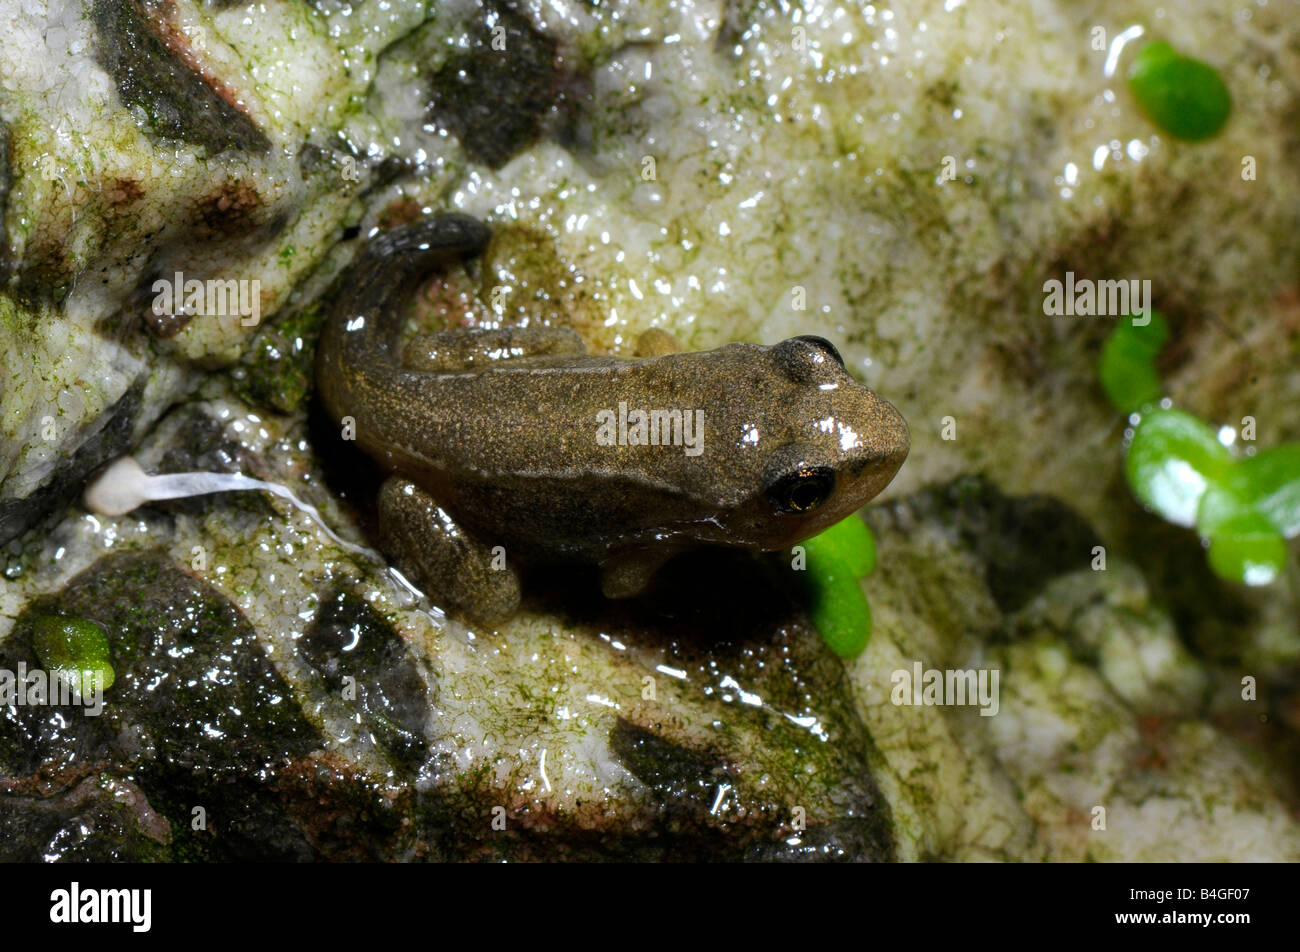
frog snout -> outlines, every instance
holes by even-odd
[[[846,467],[860,482],[859,491],[864,502],[881,492],[892,480],[902,466],[910,450],[910,437],[907,424],[902,415],[892,404],[863,387],[861,403],[855,416],[859,445],[852,450],[845,461]]]
[[[889,402],[877,397],[881,407],[880,415],[882,419],[879,437],[881,466],[893,474],[900,469],[910,450],[910,434],[906,421],[898,410]]]

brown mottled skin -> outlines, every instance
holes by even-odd
[[[520,596],[513,563],[540,559],[594,563],[603,569],[603,588],[610,597],[637,594],[668,557],[703,544],[776,551],[810,537],[859,509],[889,483],[909,452],[907,424],[893,407],[849,376],[833,346],[817,337],[794,338],[772,346],[735,343],[700,353],[667,352],[667,334],[648,335],[638,359],[588,355],[574,332],[550,327],[456,330],[418,337],[399,352],[404,310],[417,283],[441,262],[482,250],[491,235],[486,225],[465,216],[443,214],[374,237],[340,281],[319,345],[316,378],[324,406],[336,421],[352,417],[359,446],[393,474],[380,495],[381,532],[387,553],[439,604],[480,621],[500,620],[513,612]],[[597,413],[617,410],[621,401],[629,408],[703,411],[703,452],[689,456],[681,445],[600,445]],[[503,546],[510,569],[492,565],[494,546]]]

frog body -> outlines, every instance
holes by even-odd
[[[380,530],[385,551],[438,604],[477,621],[497,622],[515,611],[520,591],[515,565],[540,560],[595,564],[602,569],[602,590],[612,598],[638,594],[667,558],[704,544],[770,551],[793,545],[851,514],[888,485],[908,453],[908,428],[896,409],[850,377],[834,347],[820,338],[799,337],[771,346],[738,343],[703,352],[673,352],[662,331],[647,337],[641,358],[590,355],[576,332],[553,327],[459,329],[418,336],[402,348],[403,303],[438,264],[481,251],[491,237],[486,225],[462,215],[442,214],[373,237],[339,282],[317,351],[317,384],[324,407],[337,422],[351,417],[358,445],[392,474],[379,494]]]

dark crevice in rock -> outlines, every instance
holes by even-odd
[[[226,437],[226,424],[201,411],[185,407],[183,420],[168,439],[168,448],[161,458],[158,468],[158,473],[175,473],[193,471],[232,473],[253,469],[254,457],[243,445]]]
[[[1088,566],[1100,541],[1090,524],[1069,506],[1054,497],[1037,494],[1015,497],[1004,495],[990,480],[982,476],[961,476],[945,484],[918,492],[889,508],[906,507],[916,520],[931,519],[955,532],[963,546],[985,565],[985,580],[995,602],[1003,613],[1014,613],[1057,576]],[[882,513],[872,510],[873,519],[879,519]]]
[[[234,372],[235,387],[252,403],[286,415],[302,411],[314,386],[314,364],[316,345],[324,308],[318,299],[282,312],[273,322],[265,323],[258,329],[245,349],[240,365]]]
[[[364,537],[373,540],[378,537],[377,502],[380,489],[388,474],[367,454],[357,449],[354,442],[340,439],[339,427],[323,409],[318,398],[309,400],[308,422],[309,438],[323,474],[324,484],[334,499],[346,507]]]
[[[764,5],[760,0],[723,0],[719,25],[714,44],[714,52],[731,54],[737,45],[741,43],[749,32],[755,15]]]
[[[652,644],[672,643],[703,650],[714,650],[738,637],[796,616],[801,610],[790,589],[765,561],[749,554],[718,548],[702,548],[673,558],[656,573],[645,593],[630,599],[609,600],[601,595],[598,572],[588,565],[529,565],[525,587],[525,605],[538,611],[557,614],[574,624],[604,631],[617,627],[644,634]]]
[[[429,119],[456,136],[471,158],[497,169],[541,135],[545,120],[561,99],[562,72],[557,63],[557,47],[553,40],[536,32],[527,18],[499,0],[482,0],[479,11],[465,26],[465,45],[457,47],[430,80]]]
[[[365,601],[347,592],[339,592],[324,600],[319,615],[300,643],[303,657],[320,675],[328,691],[354,712],[392,762],[409,773],[427,758],[430,702],[426,686],[404,641]]]
[[[1241,633],[1251,629],[1255,609],[1249,604],[1242,587],[1219,578],[1209,566],[1204,547],[1196,530],[1174,525],[1140,508],[1126,484],[1118,489],[1125,509],[1121,533],[1115,544],[1118,551],[1140,568],[1151,591],[1153,601],[1165,607],[1173,619],[1182,640],[1198,657],[1220,664],[1236,665],[1244,659]]]
[[[77,497],[89,476],[103,464],[128,451],[142,400],[144,383],[142,379],[133,385],[110,407],[102,413],[103,424],[96,433],[79,446],[67,461],[40,487],[25,497],[17,499],[0,500],[0,544],[7,542],[31,528],[51,513],[61,509]]]
[[[708,753],[691,750],[673,743],[620,717],[610,735],[611,750],[623,766],[655,792],[665,813],[707,814],[716,795],[717,785],[725,780],[726,769],[720,758]]]
[[[398,861],[427,855],[427,849],[418,836],[421,831],[410,820],[415,795],[411,787],[394,787],[375,780],[335,756],[317,754],[298,762],[278,774],[274,784],[286,812],[318,855],[331,861]]]
[[[147,115],[151,132],[158,137],[186,142],[203,148],[214,155],[230,149],[261,154],[270,150],[269,140],[247,115],[221,97],[205,80],[177,58],[151,25],[147,14],[131,0],[96,0],[92,14],[100,37],[98,61],[115,81],[124,106],[137,107]]]

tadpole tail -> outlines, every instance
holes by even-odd
[[[491,238],[491,229],[479,220],[463,214],[448,212],[382,232],[370,240],[331,288],[316,358],[316,380],[323,401],[332,414],[341,412],[352,403],[347,392],[356,373],[395,362],[394,348],[402,330],[403,307],[424,277],[451,258],[481,252]]]

